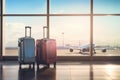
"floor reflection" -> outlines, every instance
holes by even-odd
[[[37,68],[37,70],[35,71],[35,68],[19,68],[18,74],[19,76],[18,75],[18,80],[56,80],[56,69],[54,68],[43,67],[41,68]],[[36,74],[36,75],[35,77],[35,72]]]
[[[12,64],[15,62],[11,63],[13,62],[10,62],[6,63],[0,64],[0,80],[120,80],[120,63],[116,64],[107,63],[105,64],[101,63],[103,64],[97,62],[93,63],[95,62],[74,62],[64,63],[66,62],[61,63],[57,63],[56,68],[54,68],[51,66],[50,68],[46,67],[43,67],[41,64],[39,69],[38,70],[36,65],[35,68],[29,68],[28,65],[24,65],[20,70],[19,65],[16,61],[14,65]]]
[[[19,76],[18,75],[18,80],[35,80],[35,69],[33,68],[19,68],[18,74]]]
[[[2,80],[2,65],[0,65],[0,80]]]
[[[91,61],[90,64],[90,80],[94,80],[93,75],[94,77],[93,65]]]
[[[56,80],[56,68],[52,68],[45,67],[38,69],[37,68],[36,75],[36,79],[39,80]]]

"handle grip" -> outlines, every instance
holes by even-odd
[[[25,37],[32,37],[31,36],[31,27],[30,26],[26,26],[25,29]],[[29,36],[27,35],[27,31],[29,28],[30,31]]]
[[[47,37],[47,28],[49,27],[45,26],[43,28],[43,38],[45,38],[45,28],[46,30],[46,39]]]

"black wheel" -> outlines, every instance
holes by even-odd
[[[81,49],[79,53],[82,54]]]
[[[33,63],[33,68],[35,68],[35,63]]]
[[[37,69],[39,69],[39,64],[37,64]]]
[[[88,50],[84,49],[81,51],[84,52]]]
[[[96,52],[93,53],[96,54]]]
[[[50,66],[50,64],[47,64],[48,69]]]
[[[73,52],[73,49],[68,50],[71,52]]]
[[[54,68],[56,68],[56,62],[54,62]]]
[[[21,70],[21,63],[19,63],[19,67]]]
[[[29,64],[29,68],[31,68],[31,64]]]

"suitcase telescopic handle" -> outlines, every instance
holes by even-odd
[[[30,37],[31,37],[31,27],[30,26],[26,26],[25,29],[25,37]],[[29,29],[30,30],[29,35],[29,36],[27,34],[27,30]]]
[[[43,28],[43,38],[45,38],[45,32],[46,34],[46,39],[47,37],[47,28],[49,27],[45,26]],[[46,33],[45,31],[46,29]]]

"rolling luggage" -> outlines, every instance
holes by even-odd
[[[30,68],[32,63],[33,64],[33,68],[34,68],[35,58],[35,42],[34,38],[31,37],[31,27],[27,26],[25,28],[25,37],[22,37],[18,39],[18,48],[19,50],[18,61],[21,69],[21,64],[29,64]],[[29,28],[29,33],[30,33],[28,37],[27,34],[28,32],[26,31],[28,31]]]
[[[37,68],[39,68],[39,64],[44,64],[48,66],[49,68],[49,64],[54,64],[54,67],[56,67],[56,40],[55,39],[51,39],[43,38],[44,39],[40,39],[36,40],[36,56]],[[45,34],[45,30],[44,29],[47,27],[43,27],[43,34],[44,32]]]

